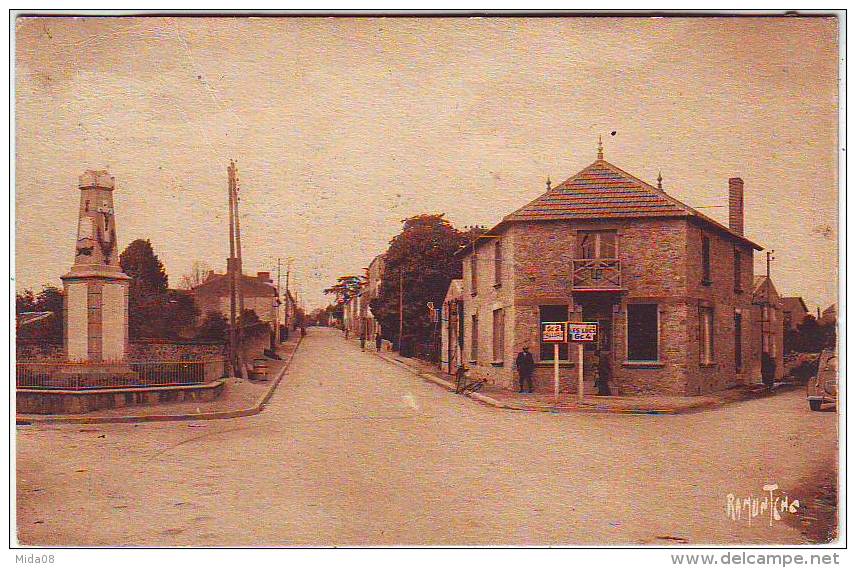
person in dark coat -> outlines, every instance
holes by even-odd
[[[610,358],[610,354],[605,351],[600,351],[598,354],[598,368],[597,377],[595,385],[597,387],[599,396],[610,396],[611,394],[609,383],[612,377],[612,370]]]
[[[522,351],[516,356],[516,366],[518,371],[520,383],[520,393],[526,392],[531,393],[533,392],[533,386],[532,375],[534,371],[535,365],[534,359],[532,355],[529,351],[528,347],[523,347]]]
[[[380,333],[376,333],[375,340],[376,348],[377,352],[380,352],[382,347],[382,337]]]

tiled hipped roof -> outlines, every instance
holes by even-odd
[[[739,239],[748,242],[758,250],[762,248],[742,236],[692,208],[669,196],[663,191],[644,182],[602,159],[598,159],[579,173],[549,190],[533,201],[504,218],[502,223],[519,221],[609,219],[652,217],[695,217],[713,225]]]

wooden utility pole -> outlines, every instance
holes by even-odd
[[[277,283],[276,290],[275,311],[275,315],[274,322],[275,320],[274,339],[274,349],[276,349],[281,341],[280,330],[281,325],[280,324],[279,317],[281,302],[281,260],[278,256],[277,261]]]
[[[234,207],[234,197],[233,186],[234,174],[233,169],[235,163],[231,162],[227,169],[228,175],[229,232],[229,243],[230,253],[227,262],[227,276],[229,284],[230,300],[229,354],[230,374],[235,375],[239,370],[238,356],[237,323],[236,313],[237,305],[236,297],[237,291],[235,272],[236,259],[235,254]]]
[[[243,329],[244,299],[242,287],[242,264],[240,232],[240,228],[237,167],[234,160],[230,160],[229,173],[230,209],[230,220],[234,226],[230,228],[230,235],[234,240],[230,244],[232,276],[230,283],[232,323],[230,331],[230,341],[234,335],[233,353],[237,370],[243,379],[247,379],[247,370],[244,364],[241,349],[243,341]],[[237,310],[237,318],[234,317]]]
[[[403,337],[404,329],[404,282],[403,265],[399,271],[399,333],[398,348],[399,354],[402,354]]]

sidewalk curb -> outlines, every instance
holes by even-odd
[[[573,406],[547,407],[534,407],[511,403],[502,402],[492,397],[476,392],[466,392],[465,396],[482,403],[499,409],[530,412],[543,412],[555,414],[566,413],[610,414],[631,415],[664,415],[671,416],[696,412],[717,408],[736,402],[744,402],[770,396],[776,393],[734,401],[711,401],[693,406],[682,408],[667,408],[653,409],[631,408],[610,408],[600,405],[596,402],[589,402],[577,403]],[[390,355],[374,352],[380,358],[404,368],[414,374],[451,392],[455,392],[456,388],[453,383],[414,367]],[[784,392],[792,389],[788,387],[779,387]]]
[[[44,418],[38,417],[16,417],[16,425],[45,424],[92,424],[157,422],[209,420],[229,419],[251,416],[260,413],[269,401],[288,369],[303,340],[301,336],[285,363],[278,373],[267,390],[257,401],[254,405],[248,408],[224,411],[215,411],[198,413],[108,416],[89,417],[83,416],[66,417],[54,416]]]

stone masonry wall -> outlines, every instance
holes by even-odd
[[[686,393],[690,395],[712,392],[736,385],[753,382],[752,369],[757,365],[754,361],[758,355],[752,348],[752,329],[755,324],[752,312],[753,248],[727,237],[723,233],[692,222],[688,228],[687,257],[693,261],[687,264],[688,297],[687,330],[687,355],[689,380]],[[702,364],[700,356],[700,307],[712,307],[714,323],[714,353],[712,366]],[[734,314],[738,311],[742,314],[742,346],[743,364],[740,372],[736,368]],[[702,235],[710,238],[711,285],[702,284]],[[740,291],[735,291],[734,278],[734,249],[741,250],[741,274]]]
[[[224,344],[216,344],[168,342],[153,340],[131,341],[129,348],[128,361],[178,361],[190,358],[195,359],[218,359],[224,356]],[[20,362],[29,361],[64,361],[63,345],[58,343],[41,343],[20,342],[16,343],[16,360]]]
[[[513,348],[513,326],[515,319],[514,295],[515,241],[514,236],[509,230],[500,235],[503,261],[501,282],[496,286],[495,278],[494,245],[497,239],[493,238],[478,239],[476,247],[477,269],[477,282],[476,295],[473,294],[470,255],[465,258],[463,265],[464,335],[464,361],[469,368],[471,377],[485,380],[491,384],[500,385],[507,388],[511,383],[512,369],[516,353]],[[493,311],[497,309],[504,309],[505,335],[504,348],[501,361],[493,358]],[[478,313],[479,325],[478,357],[475,362],[472,358],[472,315]]]

